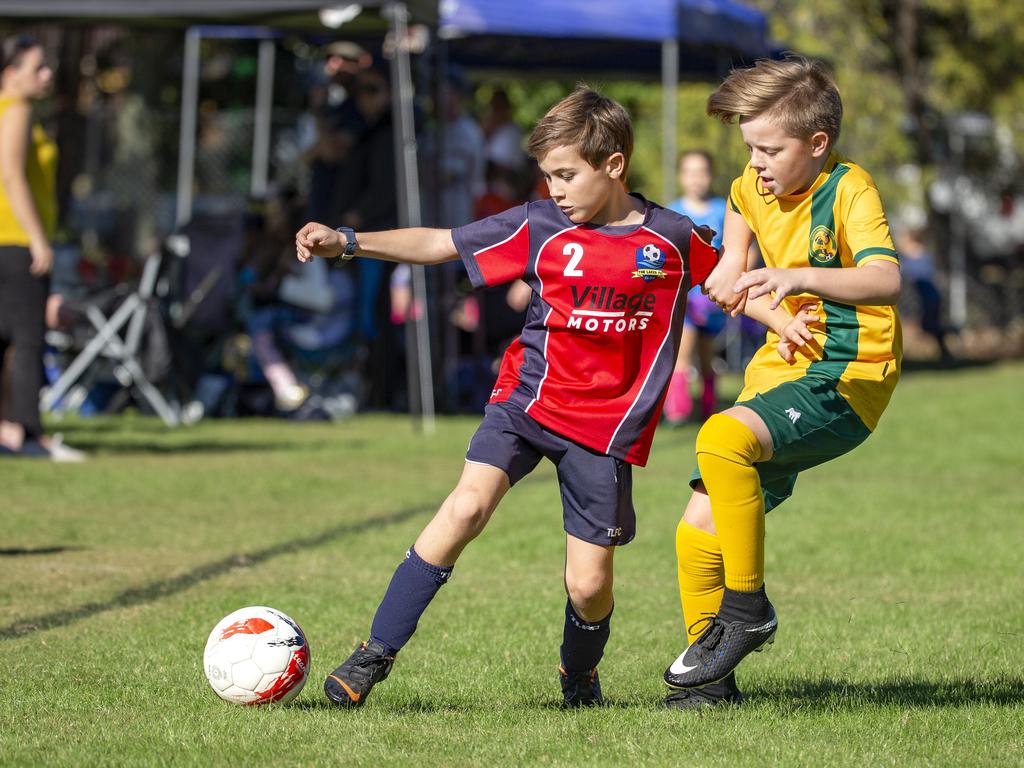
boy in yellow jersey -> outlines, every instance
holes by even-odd
[[[742,175],[733,182],[726,212],[722,260],[705,284],[710,297],[734,315],[741,311],[773,328],[747,368],[744,387],[735,406],[707,420],[695,442],[698,467],[690,484],[694,490],[677,530],[678,575],[689,646],[666,671],[665,680],[676,690],[665,704],[685,710],[742,700],[733,670],[746,655],[773,641],[777,620],[764,588],[764,514],[790,496],[798,473],[846,453],[865,440],[878,423],[899,377],[902,338],[896,308],[900,290],[900,270],[876,187],[866,171],[836,153],[835,144],[840,132],[842,104],[835,82],[822,64],[793,56],[781,61],[759,61],[752,69],[734,70],[708,99],[707,113],[728,123],[737,120],[751,158]],[[747,249],[756,236],[767,267],[744,273]]]

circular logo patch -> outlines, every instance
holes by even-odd
[[[836,258],[838,252],[838,248],[835,235],[829,228],[824,225],[819,225],[812,232],[810,238],[810,254],[813,261],[820,264],[827,264]]]

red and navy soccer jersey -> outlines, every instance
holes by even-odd
[[[691,285],[691,264],[713,262],[715,250],[698,236],[690,219],[646,201],[643,225],[605,227],[572,223],[550,199],[526,204],[453,230],[453,239],[475,287],[492,286],[522,278],[534,289],[522,333],[506,352],[489,402],[507,401],[518,406],[543,426],[589,448],[642,466],[646,463],[678,347],[687,293]]]

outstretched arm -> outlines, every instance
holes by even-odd
[[[453,241],[451,231],[445,229],[407,228],[376,232],[359,233],[356,255],[381,260],[424,265],[437,264],[458,259],[459,255]],[[330,259],[339,256],[347,243],[346,237],[328,226],[311,221],[296,233],[296,257],[303,262],[308,262],[315,256]]]
[[[735,283],[733,290],[738,297],[746,293],[749,300],[768,294],[772,295],[771,308],[775,310],[786,296],[805,294],[843,303],[862,305],[892,305],[898,303],[901,287],[900,267],[893,262],[878,260],[853,268],[831,269],[810,267],[800,268],[765,268],[753,270],[741,276]]]

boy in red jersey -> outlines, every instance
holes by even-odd
[[[597,668],[608,638],[613,605],[612,566],[615,547],[630,542],[636,529],[631,494],[631,464],[645,465],[678,347],[687,290],[705,277],[717,258],[708,230],[698,234],[691,220],[627,192],[624,182],[633,145],[631,122],[621,105],[582,86],[553,107],[534,129],[528,145],[548,184],[552,199],[532,202],[454,230],[416,228],[355,235],[354,231],[310,222],[295,235],[299,260],[358,256],[421,264],[436,264],[461,258],[477,288],[524,279],[533,291],[523,332],[507,351],[482,422],[470,444],[460,481],[400,563],[374,618],[369,639],[325,680],[326,696],[341,706],[361,706],[374,684],[384,679],[430,601],[449,577],[460,552],[483,529],[505,492],[546,457],[557,466],[567,541],[565,581],[568,598],[559,672],[566,706],[602,704]]]

